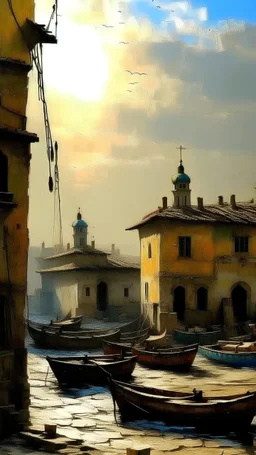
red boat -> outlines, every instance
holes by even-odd
[[[102,342],[102,344],[104,355],[121,355],[119,354],[127,355],[131,355],[132,351],[132,343],[125,343],[111,342],[105,339]]]
[[[137,356],[137,362],[142,364],[151,368],[160,368],[165,369],[180,368],[185,369],[191,367],[194,361],[198,348],[198,344],[188,346],[170,348],[166,350],[160,349],[154,351],[152,350],[146,350],[142,348],[138,347],[132,347],[132,354]]]

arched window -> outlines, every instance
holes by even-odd
[[[8,159],[6,155],[0,150],[0,192],[8,192]]]
[[[152,258],[152,250],[151,243],[149,243],[148,246],[148,258]]]
[[[208,291],[206,288],[202,287],[200,287],[197,291],[197,309],[201,311],[205,311],[207,310],[208,298]]]

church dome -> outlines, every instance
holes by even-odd
[[[184,172],[184,167],[182,163],[182,161],[180,161],[180,164],[178,168],[178,173],[173,176],[172,179],[173,184],[184,183],[188,183],[188,185],[191,181],[190,177]]]
[[[88,225],[85,221],[81,219],[82,220],[75,220],[77,221],[73,222],[72,227],[84,227],[84,228],[88,227]]]
[[[77,214],[77,220],[72,223],[72,227],[88,228],[88,224],[82,219],[82,216],[80,212],[80,208],[79,211]]]
[[[182,183],[190,183],[191,181],[190,177],[187,174],[183,173],[179,173],[175,175],[172,178],[172,180],[173,184]]]

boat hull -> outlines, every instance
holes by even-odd
[[[132,374],[136,365],[136,357],[134,356],[122,359],[118,356],[84,356],[82,357],[74,356],[72,357],[46,357],[47,360],[54,374],[60,385],[65,386],[78,386],[86,384],[97,384],[104,385],[108,383],[109,374],[114,378],[124,379],[130,377]],[[95,363],[92,362],[98,362],[99,366]]]
[[[216,399],[214,403],[199,403],[180,398],[173,398],[155,396],[151,394],[141,394],[139,391],[133,390],[129,384],[123,384],[116,381],[111,381],[111,391],[113,398],[117,404],[123,420],[136,420],[142,418],[152,420],[161,420],[173,425],[192,426],[199,430],[207,430],[212,432],[219,431],[223,434],[224,432],[233,431],[240,433],[247,431],[255,413],[256,403],[256,393],[225,401]]]
[[[209,346],[199,347],[199,353],[205,357],[216,362],[221,363],[235,367],[245,367],[256,368],[256,352],[241,352],[237,353],[233,352],[218,350],[216,345],[212,345],[214,346]]]
[[[76,317],[62,321],[57,321],[46,324],[36,322],[27,320],[27,323],[37,328],[43,329],[41,328],[49,329],[57,331],[59,330],[68,331],[77,331],[80,329],[83,317],[84,316],[78,316],[80,317]]]
[[[137,356],[137,361],[142,364],[151,368],[170,369],[186,369],[190,368],[194,361],[198,349],[198,345],[194,345],[186,348],[174,348],[164,351],[158,350],[154,351],[144,350],[136,347],[132,348],[132,353]]]
[[[39,346],[44,348],[55,349],[64,349],[79,350],[96,349],[101,348],[103,339],[114,341],[120,341],[120,332],[119,330],[102,335],[94,334],[96,335],[91,334],[87,336],[82,336],[70,335],[66,334],[64,335],[56,332],[38,329],[29,324],[28,325],[28,331],[30,336],[33,340],[35,344]]]
[[[105,355],[119,355],[123,354],[126,355],[130,355],[132,354],[132,350],[131,343],[127,343],[127,345],[123,343],[117,343],[104,339],[102,342],[103,351]]]
[[[219,330],[210,332],[202,332],[198,333],[194,332],[188,332],[176,329],[174,331],[174,340],[178,343],[185,345],[197,344],[202,345],[207,345],[216,343],[218,340],[222,338],[223,331]]]

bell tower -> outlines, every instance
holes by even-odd
[[[82,249],[86,247],[87,243],[88,228],[88,224],[82,219],[82,216],[79,207],[79,210],[77,214],[77,220],[72,224],[73,230],[74,248]]]
[[[178,173],[172,177],[172,181],[175,189],[173,191],[174,199],[173,206],[177,208],[186,207],[191,206],[191,193],[190,184],[191,180],[189,176],[184,172],[184,168],[182,158],[182,151],[186,149],[181,144],[178,148],[180,151],[180,164],[178,167]]]

